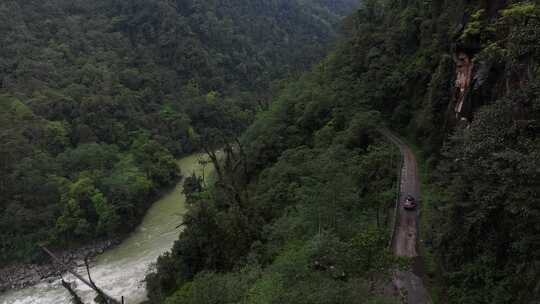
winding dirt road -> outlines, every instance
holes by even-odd
[[[402,204],[406,195],[411,195],[420,201],[420,182],[417,164],[415,156],[411,149],[397,136],[387,130],[380,130],[392,143],[399,147],[403,160],[403,165],[401,173],[400,188],[400,204],[398,212],[396,229],[392,241],[392,250],[395,255],[412,258],[415,265],[421,265],[421,259],[418,254],[417,248],[418,230],[418,210],[408,211],[403,209]],[[395,287],[403,296],[404,303],[413,304],[431,304],[432,301],[422,281],[420,271],[420,267],[413,267],[413,271],[396,271],[393,276],[393,283]]]

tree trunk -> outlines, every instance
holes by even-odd
[[[50,251],[44,246],[40,246],[55,262],[64,268],[64,270],[70,273],[86,285],[95,291],[99,296],[103,297],[106,303],[115,304],[119,304],[120,302],[107,294],[98,288],[93,282],[89,276],[90,282],[76,272],[70,267],[64,263]],[[85,260],[88,273],[89,275],[89,269],[88,265]]]
[[[61,281],[63,287],[68,291],[71,296],[73,300],[74,304],[84,304],[79,296],[71,287],[70,283],[66,282],[63,278]]]

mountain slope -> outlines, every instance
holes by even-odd
[[[328,7],[307,1],[210,1],[120,0],[76,1],[54,0],[50,1],[3,1],[0,5],[0,41],[0,119],[2,126],[0,149],[1,190],[0,203],[0,263],[15,260],[39,259],[36,241],[46,241],[53,245],[64,246],[100,237],[109,237],[128,231],[137,223],[148,204],[159,191],[172,184],[180,176],[173,158],[200,149],[204,143],[204,126],[214,121],[209,112],[218,105],[241,117],[237,132],[251,120],[256,109],[267,106],[271,83],[278,78],[301,71],[320,58],[335,36],[345,1],[334,2],[335,6]]]
[[[537,1],[431,1],[364,1],[364,8],[356,16],[355,32],[350,41],[352,67],[356,73],[360,97],[383,113],[395,128],[403,130],[421,146],[427,158],[432,181],[437,184],[437,197],[427,204],[429,220],[423,227],[432,229],[423,233],[434,240],[433,252],[438,256],[441,265],[438,276],[446,287],[443,295],[450,303],[528,303],[539,296],[537,268],[529,266],[537,264],[538,242],[538,155],[540,148],[538,141],[538,41],[538,17],[540,13]]]
[[[359,32],[354,39],[356,60],[364,65],[361,71],[363,95],[390,119],[395,127],[404,130],[423,148],[428,158],[433,180],[439,187],[438,199],[429,203],[432,222],[423,227],[434,227],[425,233],[434,237],[433,251],[439,256],[441,276],[447,288],[445,295],[451,303],[528,303],[539,296],[538,281],[539,271],[534,267],[524,266],[536,264],[539,245],[537,241],[538,203],[538,154],[540,150],[538,143],[538,46],[538,4],[534,1],[456,1],[443,3],[434,1],[427,5],[422,1],[372,1],[370,9],[357,26]]]
[[[211,294],[222,282],[234,282],[235,292],[222,294],[219,298],[233,301],[311,303],[348,302],[350,293],[366,291],[356,287],[367,281],[376,286],[378,277],[369,276],[370,268],[347,262],[352,251],[358,256],[383,259],[382,269],[391,270],[395,261],[385,260],[384,247],[343,231],[342,224],[370,234],[373,239],[384,238],[384,221],[379,212],[388,206],[390,183],[392,154],[373,130],[382,120],[414,140],[423,151],[432,187],[438,191],[425,198],[421,227],[437,267],[428,269],[428,281],[440,292],[434,298],[452,303],[530,303],[539,297],[538,242],[539,152],[538,53],[540,12],[536,1],[384,1],[370,0],[345,20],[348,36],[336,50],[314,70],[285,85],[269,110],[259,116],[244,135],[241,145],[245,154],[235,158],[245,165],[246,171],[232,170],[218,184],[195,197],[186,229],[171,252],[159,260],[157,272],[150,276],[149,285],[157,302],[172,294],[167,303],[203,303],[196,295]],[[374,287],[361,299],[380,296]],[[367,270],[359,273],[345,272],[340,278],[340,269]],[[366,247],[355,247],[357,238],[364,240]],[[346,172],[351,180],[341,179],[339,172]],[[330,291],[340,290],[341,299]]]

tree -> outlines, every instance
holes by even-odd
[[[180,174],[179,169],[174,159],[168,150],[155,141],[150,139],[145,135],[141,135],[132,143],[131,147],[135,160],[145,173],[148,179],[160,186],[170,185]]]
[[[120,219],[113,208],[108,202],[102,193],[98,191],[96,191],[91,198],[92,203],[95,209],[98,216],[98,221],[96,229],[96,232],[99,236],[100,234],[111,235],[115,232],[117,228],[120,223]]]
[[[194,172],[191,176],[185,177],[183,184],[183,188],[182,193],[186,195],[188,203],[192,200],[194,194],[195,195],[203,190],[202,179],[202,177],[200,177],[196,176]]]

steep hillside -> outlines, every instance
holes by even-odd
[[[539,23],[540,9],[535,1],[366,1],[365,9],[357,14],[356,34],[350,43],[363,98],[387,116],[396,129],[402,129],[422,147],[430,159],[429,166],[440,191],[438,200],[431,202],[433,231],[427,232],[434,237],[434,251],[440,259],[442,275],[447,286],[446,296],[451,303],[528,303],[540,295],[538,283],[540,272],[537,268],[539,247],[539,187],[540,119],[538,92],[539,79],[538,50],[540,36]]]
[[[256,120],[234,146],[222,140],[225,154],[222,161],[212,161],[217,169],[217,182],[203,187],[189,187],[188,196],[190,206],[182,224],[183,230],[171,251],[159,258],[154,272],[149,274],[146,281],[151,303],[398,303],[392,291],[385,293],[391,271],[407,262],[392,256],[388,246],[391,229],[391,215],[388,211],[395,201],[395,176],[399,158],[397,151],[376,131],[381,122],[381,114],[362,97],[355,68],[361,64],[354,62],[354,49],[345,41],[335,52],[310,72],[285,83],[269,109],[259,114]]]
[[[327,47],[335,38],[341,16],[349,6],[348,1],[317,2],[307,1],[213,1],[117,0],[77,1],[53,0],[49,1],[1,1],[0,10],[0,156],[0,264],[14,260],[39,259],[36,242],[45,241],[53,245],[64,246],[99,237],[106,237],[128,231],[137,223],[148,204],[159,191],[170,185],[180,176],[173,158],[202,148],[206,139],[203,128],[215,122],[214,109],[224,109],[238,117],[235,132],[240,132],[251,120],[256,109],[267,107],[272,81],[305,69],[322,57]]]
[[[468,1],[365,0],[360,9],[345,20],[348,36],[336,50],[313,71],[285,85],[269,110],[260,115],[238,143],[239,151],[230,147],[218,184],[201,192],[197,190],[182,233],[172,252],[159,259],[156,272],[149,276],[148,285],[154,302],[177,303],[207,303],[199,295],[216,295],[213,303],[245,302],[250,303],[347,303],[360,300],[385,301],[376,286],[388,278],[373,273],[385,273],[396,265],[384,247],[386,223],[380,213],[391,201],[392,152],[373,129],[383,121],[406,134],[420,146],[428,163],[429,178],[437,192],[425,206],[423,228],[430,227],[428,249],[435,257],[438,281],[436,300],[453,303],[531,303],[540,297],[539,191],[540,187],[540,116],[539,81],[540,9],[536,1]]]
[[[205,187],[192,187],[188,193],[190,208],[184,219],[182,233],[171,251],[159,258],[155,270],[146,279],[151,303],[396,303],[394,297],[383,292],[392,269],[400,265],[400,260],[393,257],[388,247],[391,222],[388,210],[395,200],[395,175],[399,157],[396,150],[379,135],[376,128],[380,121],[380,114],[361,102],[356,93],[346,49],[342,49],[319,65],[315,70],[286,85],[268,111],[262,113],[235,147],[226,147],[224,161],[213,162],[220,172],[216,184]]]

